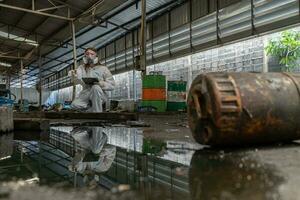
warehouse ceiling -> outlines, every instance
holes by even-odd
[[[90,0],[86,1],[74,0],[48,0],[35,0],[34,9],[31,1],[8,0],[0,2],[0,48],[1,54],[5,54],[6,57],[1,59],[2,62],[14,65],[14,69],[18,68],[16,59],[11,59],[18,55],[24,58],[27,54],[25,65],[37,59],[37,46],[42,44],[41,53],[44,54],[56,47],[63,46],[64,41],[71,36],[70,27],[70,20],[62,19],[50,16],[45,16],[41,15],[14,9],[14,7],[28,9],[50,14],[68,18],[76,18],[76,31],[88,25],[91,21],[91,16],[98,17],[103,15],[123,3],[125,1],[119,0]],[[14,6],[13,8],[3,7],[8,5]]]
[[[38,59],[38,47],[40,47],[41,53],[44,57],[44,59],[52,59],[46,56],[48,52],[58,49],[59,48],[66,49],[73,44],[70,41],[66,42],[67,39],[71,37],[71,33],[70,22],[74,19],[76,31],[80,30],[89,25],[97,26],[102,25],[99,23],[109,23],[117,27],[117,24],[112,23],[108,20],[101,21],[102,17],[109,13],[109,12],[127,2],[123,0],[43,0],[24,1],[14,0],[1,0],[0,5],[0,68],[8,67],[9,70],[12,74],[18,72],[20,68],[20,62],[18,58],[23,57],[24,65],[28,70],[33,66],[28,66]],[[59,58],[55,60],[59,62]]]
[[[98,47],[108,40],[117,37],[137,25],[140,21],[141,9],[140,0],[69,0],[34,0],[30,1],[8,0],[0,0],[0,68],[4,68],[12,77],[12,86],[20,85],[20,58],[22,58],[24,66],[23,74],[24,86],[32,86],[37,82],[39,74],[39,55],[41,55],[42,69],[42,78],[64,67],[73,63],[73,52],[70,21],[74,21],[76,30],[76,41],[77,53],[80,58],[85,48],[91,46]],[[157,16],[162,12],[177,4],[184,2],[186,0],[147,0],[147,17],[150,18]]]

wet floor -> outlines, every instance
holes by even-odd
[[[63,126],[51,128],[50,132],[44,133],[33,133],[24,135],[20,133],[0,135],[0,187],[6,183],[22,180],[29,184],[59,188],[83,188],[93,191],[103,189],[112,193],[120,193],[128,191],[134,191],[133,199],[256,199],[300,199],[299,185],[300,181],[300,148],[298,143],[234,150],[215,150],[204,147],[190,141],[184,141],[175,138],[169,139],[164,139],[145,137],[145,129],[121,127],[80,127]]]

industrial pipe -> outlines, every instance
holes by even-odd
[[[222,146],[251,144],[292,141],[300,138],[300,74],[286,73],[210,73],[197,76],[192,84],[188,97],[188,111],[189,125],[195,139],[198,143],[213,146]]]

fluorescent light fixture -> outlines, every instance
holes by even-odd
[[[12,65],[8,63],[2,62],[0,60],[0,66],[8,67],[12,67]]]
[[[3,160],[11,158],[11,156],[8,156],[0,158],[0,161]]]
[[[6,38],[17,41],[26,43],[26,44],[34,46],[38,46],[38,43],[36,41],[30,40],[26,38],[19,36],[18,36],[11,34],[6,33],[8,32],[0,31],[0,37]]]
[[[36,177],[29,179],[25,180],[26,183],[31,184],[39,182],[41,180],[37,177]]]

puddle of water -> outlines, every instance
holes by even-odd
[[[176,199],[180,197],[189,198],[189,194],[187,169],[195,149],[199,148],[199,145],[185,142],[181,142],[172,140],[168,141],[163,141],[156,139],[144,139],[142,130],[137,128],[115,127],[53,127],[48,134],[44,133],[42,137],[26,137],[26,139],[18,134],[1,135],[1,144],[0,182],[5,182],[18,179],[27,180],[32,180],[41,185],[71,187],[83,187],[94,188],[101,187],[112,191],[119,190],[134,190],[143,194],[145,190],[151,189],[157,192],[148,194],[165,198],[176,197]]]
[[[258,159],[243,152],[210,151],[204,148],[194,151],[202,147],[194,143],[171,140],[148,139],[144,138],[142,129],[121,127],[66,127],[53,127],[49,133],[24,138],[21,134],[12,134],[0,135],[0,183],[22,179],[34,184],[68,188],[81,187],[92,189],[104,188],[113,192],[132,190],[139,194],[139,198],[148,199],[272,199],[280,199],[280,188],[286,181],[273,165],[265,164]]]

